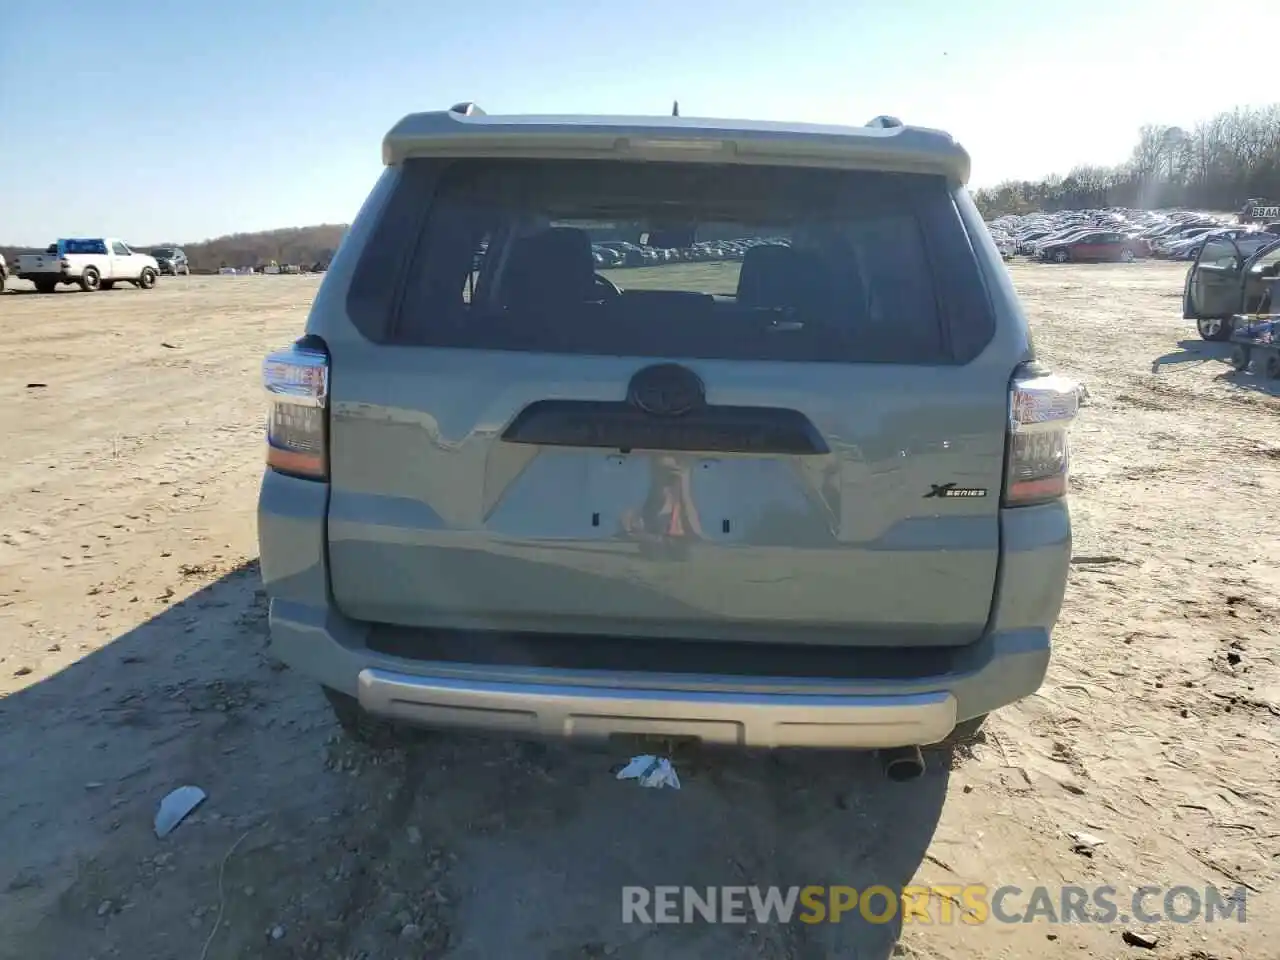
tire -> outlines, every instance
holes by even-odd
[[[32,281],[35,285],[37,292],[43,294],[53,294],[56,288],[56,282],[44,281]]]
[[[1058,248],[1051,252],[1051,259],[1056,263],[1060,264],[1067,263],[1070,259],[1070,252],[1065,248]]]
[[[1280,353],[1272,352],[1267,357],[1264,368],[1264,372],[1266,377],[1273,380],[1280,379]]]
[[[101,285],[100,273],[94,266],[85,267],[79,282],[82,291],[89,292],[94,292],[100,289]]]
[[[1120,256],[1121,261],[1125,263],[1131,263],[1135,261],[1135,255],[1132,249],[1124,248],[1121,253]]]
[[[1229,323],[1221,317],[1210,317],[1196,319],[1197,330],[1202,339],[1211,342],[1225,342],[1229,338],[1231,331]]]
[[[154,287],[156,283],[157,277],[156,271],[149,267],[144,267],[140,274],[136,285],[141,289],[150,289]]]
[[[354,697],[326,687],[321,687],[338,724],[346,738],[356,743],[375,748],[385,748],[405,744],[421,737],[418,732],[395,723],[377,718],[366,712]]]
[[[1251,361],[1251,351],[1248,345],[1241,344],[1237,344],[1233,349],[1229,362],[1234,369],[1238,371],[1244,371],[1248,369]]]

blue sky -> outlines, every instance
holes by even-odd
[[[4,13],[0,43],[0,243],[43,244],[60,235],[111,234],[140,243],[198,240],[225,233],[351,219],[378,172],[380,138],[399,116],[472,98],[491,112],[665,113],[678,97],[683,114],[856,123],[883,112],[951,131],[974,156],[974,185],[1061,171],[1081,162],[1114,162],[1127,155],[1141,122],[1190,125],[1218,111],[1280,96],[1263,83],[1265,53],[1254,68],[1226,67],[1248,57],[1246,40],[1280,36],[1280,0],[1236,0],[1213,18],[1194,0],[1071,0],[1067,4],[1002,0],[541,0],[257,0],[177,0],[61,0],[54,16],[46,4],[16,3]]]

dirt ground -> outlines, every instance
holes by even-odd
[[[0,297],[1,436],[7,453],[0,494],[0,956],[60,960],[176,958],[805,958],[1117,958],[1252,960],[1277,955],[1280,858],[1280,386],[1227,367],[1224,348],[1201,342],[1180,315],[1181,265],[1011,266],[1044,360],[1086,383],[1091,398],[1074,433],[1075,561],[1049,679],[1039,695],[992,718],[984,737],[955,755],[932,752],[928,774],[910,785],[885,782],[868,756],[682,753],[682,791],[648,791],[612,778],[623,752],[430,735],[410,748],[377,753],[340,743],[319,692],[271,659],[255,562],[254,502],[261,463],[259,357],[298,334],[317,282],[307,277],[166,278],[156,290],[28,295],[22,282]],[[1246,891],[1247,919],[1192,923],[780,924],[646,926],[621,923],[622,884],[905,884],[1114,885],[1120,905],[1141,884]],[[165,793],[191,782],[210,798],[165,841],[155,839],[151,818]],[[1153,951],[1123,941],[1125,930],[1157,937]],[[1076,830],[1106,842],[1077,848]]]

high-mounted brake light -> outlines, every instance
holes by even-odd
[[[272,469],[295,476],[324,481],[328,477],[327,414],[329,386],[329,358],[324,350],[301,343],[268,355],[263,364],[263,380],[268,399],[267,438],[267,464]]]
[[[1009,435],[1004,500],[1006,506],[1023,506],[1061,498],[1067,491],[1069,463],[1069,429],[1078,414],[1079,395],[1076,383],[1057,376],[1034,376],[1027,379],[1014,379],[1010,391]]]
[[[726,142],[718,139],[697,138],[636,138],[626,142],[631,149],[643,152],[669,153],[704,153],[723,152],[726,148]]]

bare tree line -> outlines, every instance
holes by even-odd
[[[1280,202],[1280,103],[1260,108],[1240,108],[1217,115],[1189,130],[1147,124],[1140,128],[1137,144],[1128,160],[1114,167],[1078,166],[1064,176],[1053,175],[1038,181],[1009,181],[975,191],[975,201],[986,217],[1044,211],[1113,207],[1146,208],[1180,207],[1224,211],[1238,211],[1250,197]]]
[[[184,247],[195,272],[215,272],[222,266],[240,267],[264,265],[271,261],[308,266],[320,262],[328,263],[346,231],[346,225],[321,224],[313,226],[289,228],[253,233],[237,234],[189,244]]]

